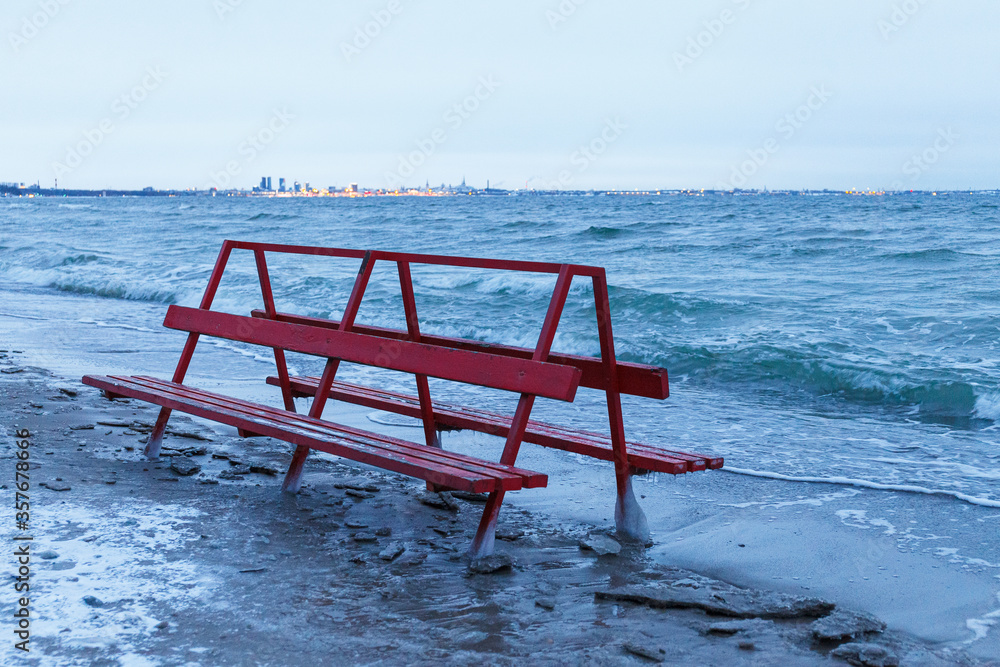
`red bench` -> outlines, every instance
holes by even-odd
[[[614,463],[617,483],[616,526],[625,537],[648,540],[647,522],[632,493],[631,474],[645,470],[676,474],[723,467],[723,459],[642,445],[625,440],[620,393],[659,399],[669,396],[666,370],[615,361],[605,270],[595,267],[225,241],[199,308],[169,306],[164,325],[189,334],[171,382],[146,377],[86,376],[83,381],[112,395],[139,398],[163,407],[146,447],[146,456],[157,458],[170,411],[175,409],[237,427],[241,434],[271,436],[297,445],[282,489],[297,492],[309,448],[420,478],[435,487],[490,493],[470,554],[477,556],[491,554],[497,516],[506,491],[546,486],[546,475],[514,467],[522,441],[582,454]],[[420,333],[410,269],[411,263],[557,274],[556,283],[535,350]],[[276,312],[266,261],[266,252],[362,260],[360,269],[340,322]],[[266,381],[281,388],[283,410],[195,389],[182,384],[198,341],[203,334],[272,348],[278,373]],[[551,346],[573,277],[592,279],[602,358],[551,353]],[[529,418],[536,397],[572,401],[579,386],[601,390],[607,398],[610,431],[607,435],[541,423]],[[423,421],[423,445],[329,422],[320,417],[329,398],[415,417]],[[407,331],[354,324],[376,261],[392,262],[397,268],[407,325]],[[264,306],[247,317],[209,310],[232,251],[247,250],[254,254]],[[519,393],[520,399],[513,417],[431,400],[428,376]],[[416,377],[416,396],[336,381],[340,360],[410,373]],[[499,463],[442,450],[438,430],[471,429],[503,437],[506,441]],[[285,351],[314,355],[327,359],[322,377],[288,377]],[[296,414],[294,397],[313,396],[309,415]]]

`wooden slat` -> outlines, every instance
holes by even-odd
[[[580,380],[581,371],[576,367],[518,359],[482,352],[468,351],[400,340],[387,341],[386,338],[314,326],[262,319],[172,305],[168,309],[164,325],[169,328],[319,356],[379,367],[572,402]]]
[[[602,434],[530,420],[525,435],[525,441],[544,446],[585,455],[602,460],[611,461],[613,456],[609,437]],[[627,442],[629,461],[632,466],[646,470],[671,474],[680,474],[724,467],[724,460],[720,457],[663,449],[637,442]],[[331,398],[417,418],[421,417],[418,399],[409,395],[336,381],[331,388]],[[439,402],[433,402],[434,418],[438,424],[451,428],[472,430],[506,438],[511,422],[510,417],[480,409]],[[291,378],[292,393],[306,397],[316,390],[316,378]],[[268,377],[267,383],[277,385],[277,377]]]
[[[660,400],[669,398],[668,371],[663,368],[619,361],[617,365],[621,393]],[[487,353],[515,358],[530,359],[533,353],[531,349],[421,333],[421,343],[448,348]],[[578,367],[582,372],[580,386],[594,389],[605,390],[603,370],[600,359],[586,356],[551,353],[548,358],[549,363]],[[334,329],[340,325],[338,321],[301,316],[285,313],[276,313],[276,319],[280,321]],[[396,329],[367,326],[355,324],[351,331],[367,335],[398,340],[408,340],[407,332]],[[252,315],[257,318],[266,318],[264,310],[253,310]]]
[[[140,376],[122,378],[111,375],[114,380],[126,380],[146,385],[161,390],[199,398],[207,403],[237,410],[248,410],[255,414],[264,415],[279,424],[284,424],[313,431],[322,436],[331,436],[377,446],[383,442],[405,451],[417,458],[457,465],[465,469],[505,478],[513,476],[520,478],[525,488],[539,488],[547,485],[547,475],[463,455],[368,431],[326,421],[312,417],[205,391],[185,385],[179,385],[156,378]]]
[[[128,396],[290,442],[398,472],[453,488],[485,493],[496,489],[515,490],[522,487],[529,477],[533,486],[544,486],[547,480],[544,475],[475,459],[356,429],[346,429],[331,423],[153,378],[101,376],[85,376],[84,383],[116,394]]]

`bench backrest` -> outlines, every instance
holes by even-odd
[[[163,325],[168,328],[323,357],[340,359],[344,361],[566,401],[573,401],[583,371],[574,366],[421,343],[307,324],[242,316],[196,308],[170,305]]]
[[[620,393],[663,400],[669,396],[668,372],[665,368],[618,361],[617,366]],[[421,333],[420,338],[422,343],[439,347],[483,353],[521,359],[531,359],[534,351],[531,349]],[[580,385],[588,388],[607,390],[605,371],[601,359],[588,356],[551,353],[548,358],[549,363],[577,367],[581,372]],[[411,339],[407,331],[354,324],[351,331],[371,336],[404,341]],[[301,324],[335,330],[340,326],[338,321],[281,313],[276,313],[277,321]],[[251,311],[254,318],[267,318],[265,311],[259,309]]]

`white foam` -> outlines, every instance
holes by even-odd
[[[985,638],[988,634],[991,628],[995,627],[1000,621],[1000,609],[985,614],[982,618],[967,619],[966,624],[967,628],[974,633],[973,637],[965,642],[967,645]],[[1000,601],[1000,593],[997,594],[998,601]]]
[[[858,479],[842,477],[816,477],[794,476],[771,472],[729,467],[719,469],[723,472],[785,481],[842,485],[873,489],[930,495],[948,496],[971,504],[989,507],[1000,508],[1000,500],[977,497],[955,491],[947,490],[932,489],[911,485],[887,484]]]
[[[861,529],[876,528],[885,528],[884,535],[893,535],[897,533],[896,528],[891,523],[884,519],[872,519],[867,516],[867,511],[863,510],[839,510],[835,513],[845,525]]]
[[[977,397],[974,409],[974,415],[981,418],[1000,421],[1000,392],[990,392]]]

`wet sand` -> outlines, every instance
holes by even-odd
[[[304,491],[295,497],[280,494],[281,475],[290,460],[291,446],[268,439],[246,439],[175,414],[162,459],[151,463],[140,455],[144,436],[156,409],[137,401],[109,401],[75,381],[20,365],[14,353],[0,360],[0,378],[1,450],[9,468],[4,480],[14,480],[15,429],[31,432],[32,635],[30,655],[15,651],[8,637],[0,651],[4,664],[235,664],[524,664],[654,664],[765,665],[860,664],[972,665],[991,664],[883,627],[880,621],[819,599],[736,586],[707,576],[717,563],[712,544],[623,546],[619,554],[600,555],[579,545],[601,535],[593,524],[560,522],[540,511],[525,511],[513,493],[501,514],[497,552],[510,557],[514,566],[491,574],[471,573],[465,554],[483,506],[464,497],[436,503],[416,480],[325,457],[310,457]],[[5,483],[5,507],[13,507],[13,484]],[[688,570],[668,565],[672,548]],[[8,544],[14,535],[12,510],[7,510]],[[189,476],[178,474],[193,464],[201,468]]]

